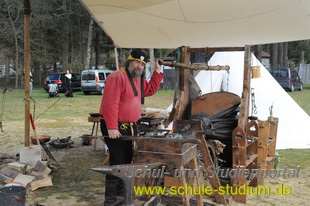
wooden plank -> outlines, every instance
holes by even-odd
[[[182,145],[180,142],[174,141],[167,141],[168,139],[164,137],[162,138],[158,138],[148,139],[147,141],[143,139],[138,139],[136,140],[138,147],[140,151],[144,151],[161,152],[166,152],[168,151],[172,153],[182,153]],[[173,140],[175,139],[171,139],[169,140]],[[166,143],[168,144],[164,144],[164,142]]]
[[[36,166],[35,164],[34,170],[38,172],[42,172],[48,167],[40,161],[37,161]]]
[[[7,166],[9,168],[14,169],[20,172],[24,172],[26,169],[26,165],[18,162],[10,162],[12,163],[8,163]]]
[[[3,174],[0,174],[0,182],[7,183],[14,181],[13,180],[13,178],[11,178]]]
[[[275,157],[276,149],[276,145],[277,135],[278,125],[279,119],[275,117],[268,117],[268,121],[270,124],[269,139],[267,149],[267,154],[271,157]],[[267,163],[267,169],[273,169],[275,161],[274,160]]]
[[[35,180],[35,177],[28,175],[18,174],[16,178],[15,177],[13,181],[16,182],[17,182],[21,183],[24,187],[28,187],[26,186],[31,182]]]
[[[2,174],[11,178],[13,178],[13,179],[17,177],[19,173],[19,171],[11,168],[5,167],[0,169],[0,174]]]
[[[210,170],[212,170],[213,174],[216,174],[216,172],[213,161],[212,161],[209,150],[208,151],[207,143],[205,139],[205,135],[199,134],[198,133],[197,138],[201,140],[201,142],[198,147],[201,152],[202,157],[205,169],[210,168],[208,171],[209,181],[214,190],[218,191],[219,187],[221,187],[221,185],[219,179],[216,175],[211,175]],[[226,205],[227,204],[226,200],[224,196],[219,194],[218,192],[214,192],[215,199],[217,203]]]
[[[258,150],[257,147],[258,149],[258,141],[256,140],[254,141],[250,144],[247,146],[246,150],[246,154],[257,154]]]
[[[43,179],[49,176],[48,175],[48,174],[44,172],[39,172],[33,171],[29,174],[28,175],[35,177],[35,180],[38,180]]]
[[[166,165],[176,167],[180,165],[184,165],[193,158],[196,157],[196,145],[194,145],[185,152],[181,154],[169,153],[156,152],[146,151],[142,151],[138,150],[137,152],[138,154],[137,155],[136,162],[145,163],[160,162]]]
[[[30,183],[31,189],[33,191],[39,188],[50,186],[53,186],[52,180],[50,176],[48,177],[47,177],[43,179],[37,180]]]
[[[246,167],[250,165],[251,163],[255,161],[255,159],[259,156],[256,154],[254,154],[250,156],[250,158],[246,160]]]
[[[198,170],[198,164],[197,157],[194,158],[188,163],[191,164],[193,165],[189,168],[192,168],[194,170]],[[202,197],[201,195],[196,195],[197,205],[199,206],[203,206],[203,202]],[[199,186],[200,188],[201,183],[199,177],[195,177],[193,181],[194,181],[194,186],[198,188]]]
[[[258,135],[259,133],[258,142],[258,154],[257,165],[257,169],[263,170],[261,169],[266,169],[266,165],[267,149],[267,143],[269,135],[270,125],[268,122],[262,121],[260,121],[258,122],[259,128]],[[257,179],[257,185],[255,185],[255,186],[264,184],[264,180],[262,177],[261,179]]]
[[[234,129],[232,137],[233,158],[233,169],[236,169],[237,167],[241,169],[245,169],[246,167],[246,148],[245,144],[246,140],[246,135],[244,130],[238,126],[238,127]],[[245,184],[246,184],[246,180],[244,176],[242,177],[233,177],[232,180],[232,186],[235,187],[234,189],[239,191],[239,187],[241,187]],[[233,199],[237,202],[242,203],[246,203],[246,195],[245,195],[238,194],[233,196]],[[240,191],[244,189],[240,188]],[[245,192],[241,191],[241,194]]]

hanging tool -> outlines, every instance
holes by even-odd
[[[3,124],[2,123],[4,110],[5,100],[6,94],[5,94],[7,90],[7,88],[4,88],[3,93],[2,101],[1,105],[0,118],[0,126],[1,132],[4,132],[3,128]]]
[[[272,105],[269,107],[270,117],[273,117],[273,102]]]
[[[52,154],[43,141],[40,141],[38,136],[36,132],[36,130],[32,116],[32,114],[30,114],[30,120],[34,134],[38,145],[40,145],[41,143],[41,145],[48,156],[55,161],[56,161],[56,160]]]
[[[259,118],[253,115],[258,113],[257,108],[255,101],[255,97],[254,88],[251,88],[251,107],[252,105],[251,112],[251,116],[247,117],[251,120],[256,120]]]

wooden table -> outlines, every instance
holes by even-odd
[[[91,136],[97,136],[90,139],[94,139],[95,140],[94,143],[94,150],[96,150],[96,142],[98,134],[100,119],[103,117],[99,116],[97,117],[91,116],[88,117],[88,122],[93,122],[92,133],[91,131]]]

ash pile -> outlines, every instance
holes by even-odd
[[[146,132],[144,136],[151,136],[153,138],[157,138],[174,139],[186,139],[188,137],[189,133],[187,132],[175,132],[171,133],[170,131],[166,130],[167,131],[163,130],[164,131],[157,130],[159,131],[152,131]]]

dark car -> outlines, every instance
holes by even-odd
[[[287,68],[272,68],[270,71],[271,74],[284,89],[292,92],[296,90],[297,90],[301,91],[303,88],[303,84],[300,77],[299,77],[298,73],[295,69]]]
[[[63,86],[65,75],[67,73],[52,73],[54,74],[49,74],[44,81],[44,86],[43,84],[44,90],[46,90],[48,93],[49,89],[49,84],[57,84],[58,86],[58,92],[65,92],[64,85]],[[70,73],[72,74],[71,83],[71,88],[75,91],[81,90],[81,75],[78,73]]]

